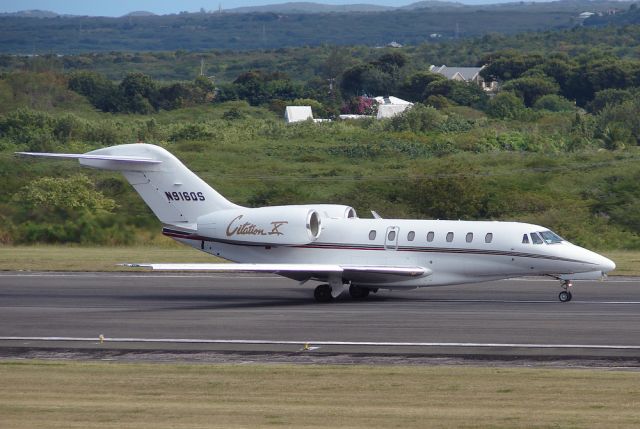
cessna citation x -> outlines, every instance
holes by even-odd
[[[353,298],[361,299],[380,289],[404,289],[480,282],[524,276],[548,276],[560,280],[562,289],[558,298],[563,302],[571,301],[571,280],[602,278],[615,267],[614,262],[598,254],[570,243],[543,226],[514,222],[383,219],[374,212],[374,219],[359,219],[351,206],[316,204],[246,208],[228,201],[163,148],[148,144],[136,143],[103,148],[83,154],[67,154],[18,152],[24,156],[78,159],[81,165],[98,169],[120,171],[163,224],[163,234],[192,247],[237,263],[185,264],[127,264],[157,270],[232,271],[273,273],[302,282],[310,280],[325,282],[315,288],[314,297],[321,302],[331,301],[347,289]]]

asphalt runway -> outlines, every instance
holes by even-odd
[[[318,304],[313,299],[313,283],[300,286],[297,282],[273,276],[148,273],[26,273],[0,272],[0,357],[21,356],[32,357],[38,350],[81,354],[96,351],[151,353],[295,354],[301,352],[318,356],[412,356],[514,359],[521,357],[540,359],[620,359],[640,364],[640,278],[611,278],[605,282],[580,281],[572,288],[573,301],[561,304],[556,298],[560,290],[558,281],[526,279],[405,291],[381,291],[360,302],[343,296],[331,304]]]

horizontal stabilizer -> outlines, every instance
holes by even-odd
[[[144,157],[126,156],[102,155],[80,154],[45,153],[29,152],[16,152],[17,155],[24,156],[42,157],[55,158],[99,160],[141,164],[160,164],[162,161]]]

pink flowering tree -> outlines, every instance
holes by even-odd
[[[348,100],[342,105],[341,109],[341,113],[346,114],[371,115],[375,115],[377,111],[378,104],[375,99],[363,96],[358,96],[352,98]]]

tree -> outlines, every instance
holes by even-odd
[[[618,105],[626,101],[632,100],[639,95],[638,91],[633,92],[629,90],[617,89],[605,89],[596,93],[592,102],[588,106],[590,111],[594,113],[598,113],[603,110],[607,106],[612,105]]]
[[[426,97],[440,95],[460,105],[471,106],[481,106],[486,102],[487,96],[483,90],[479,86],[474,83],[470,83],[459,81],[446,79],[444,80],[435,80],[428,85],[425,93]]]
[[[458,161],[451,160],[440,164],[432,171],[414,171],[410,177],[412,186],[408,187],[406,198],[421,215],[437,219],[472,219],[485,217],[485,204],[488,197],[481,181],[477,176],[477,170],[470,166],[463,164]]]
[[[124,99],[121,94],[117,85],[107,79],[102,75],[98,73],[86,71],[73,72],[69,77],[68,88],[86,97],[91,103],[95,107],[105,112],[118,112],[124,110]]]
[[[522,55],[516,52],[499,53],[492,58],[490,64],[480,72],[481,76],[487,81],[505,81],[518,78],[528,70],[543,62],[543,58],[539,55]]]
[[[428,96],[426,93],[427,86],[434,81],[442,81],[447,79],[442,75],[426,71],[420,71],[408,77],[399,88],[400,97],[413,102],[417,102],[425,100]]]
[[[583,106],[587,105],[594,97],[597,92],[607,89],[623,89],[634,86],[635,77],[634,77],[636,66],[627,61],[619,60],[617,58],[607,57],[609,58],[596,59],[585,63],[575,70],[567,81],[564,91],[566,98],[575,99],[578,105]]]
[[[640,116],[640,99],[635,98],[619,104],[605,106],[597,117],[598,126],[606,140],[604,141],[617,141],[626,144],[640,144],[640,121],[637,120]]]
[[[381,95],[390,95],[398,88],[400,80],[400,69],[407,63],[407,57],[400,52],[391,52],[383,55],[376,60],[363,64],[359,64],[344,71],[341,80],[341,89],[345,96],[370,95],[370,96]]]
[[[376,60],[372,62],[374,66],[384,72],[392,75],[395,73],[407,63],[408,59],[406,55],[399,51],[396,51],[384,54]]]
[[[182,83],[176,83],[160,88],[158,92],[159,103],[159,107],[166,110],[177,109],[189,105],[193,100],[193,88],[189,85]]]
[[[303,89],[302,85],[292,82],[288,76],[284,73],[276,72],[270,74],[262,72],[258,70],[254,70],[239,75],[234,81],[235,93],[239,99],[247,100],[251,105],[258,105],[268,103],[273,99],[292,100],[296,98],[300,98],[303,94]]]
[[[534,109],[539,110],[545,110],[555,112],[571,111],[575,109],[575,105],[570,101],[558,95],[554,94],[549,94],[541,97],[536,100],[533,106]]]
[[[505,91],[510,91],[515,93],[522,97],[524,102],[527,107],[531,107],[536,100],[544,95],[555,94],[559,91],[559,85],[551,79],[539,76],[533,76],[531,77],[523,77],[511,80],[504,84],[502,89]]]
[[[325,79],[334,79],[339,77],[353,61],[348,49],[341,47],[333,46],[328,56],[321,66],[321,76]]]
[[[121,92],[125,100],[127,112],[135,113],[148,114],[158,109],[159,105],[159,94],[157,84],[148,76],[142,73],[129,73],[122,81],[119,86]]]
[[[104,227],[109,223],[108,216],[116,206],[113,200],[104,196],[101,192],[95,190],[93,183],[85,175],[76,175],[71,177],[63,178],[43,177],[33,181],[18,191],[14,196],[14,203],[19,207],[18,222],[18,241],[27,242],[80,242],[87,240],[98,242],[104,242],[108,240],[108,229]]]
[[[341,90],[345,97],[363,95],[364,92],[365,94],[364,73],[373,68],[372,64],[361,64],[345,70],[341,78]]]

